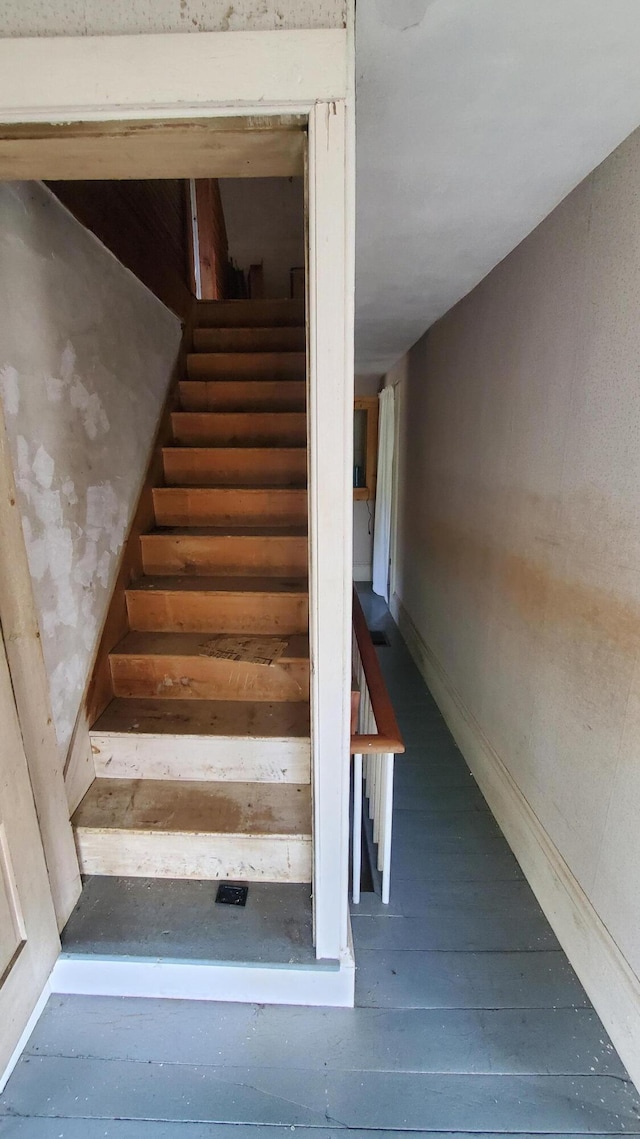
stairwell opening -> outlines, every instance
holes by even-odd
[[[37,433],[38,399],[18,417],[12,442],[19,493],[32,508],[35,484],[61,498],[62,523],[84,533],[70,548],[69,576],[93,603],[76,606],[75,631],[86,647],[73,675],[63,670],[67,733],[63,741],[72,826],[83,879],[83,893],[61,937],[67,961],[104,955],[126,959],[311,966],[315,961],[311,896],[312,834],[309,702],[305,266],[305,201],[301,144],[289,145],[296,153],[296,172],[283,176],[23,182],[17,190],[20,206],[41,216],[41,244],[52,224],[62,228],[68,254],[76,237],[96,276],[110,268],[111,279],[104,297],[75,298],[85,346],[97,324],[135,358],[123,384],[117,366],[103,372],[105,343],[93,357],[94,385],[86,378],[72,320],[51,330],[57,352],[64,331],[62,357],[43,396],[51,422],[67,402],[84,413],[88,443],[75,458],[89,471],[97,454],[113,468],[96,493],[91,478],[67,477],[59,495],[59,464],[49,481],[49,453]],[[115,294],[126,279],[131,320],[146,302],[147,343],[129,340],[129,324],[118,333]],[[214,906],[219,881],[250,885],[246,908]],[[40,620],[50,611],[38,591],[37,530],[28,551]],[[107,413],[102,385],[124,399],[119,420]],[[101,562],[99,544],[109,524],[111,549]],[[148,371],[157,376],[154,400],[148,399]],[[95,550],[85,539],[89,529],[100,531]],[[69,711],[87,686],[74,724]],[[30,472],[18,448],[28,440]],[[102,585],[99,604],[92,593],[97,575]],[[146,432],[137,432],[145,403]],[[134,450],[137,471],[127,483]],[[141,393],[127,401],[144,374]],[[127,484],[121,500],[112,487]]]

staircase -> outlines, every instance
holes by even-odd
[[[97,777],[72,818],[82,871],[89,874],[278,882],[311,881],[311,833],[307,547],[305,331],[303,306],[294,301],[199,302],[185,377],[179,386],[179,408],[171,414],[173,442],[162,451],[164,482],[153,489],[154,528],[140,537],[142,574],[125,592],[129,631],[109,654],[113,698],[90,731]],[[262,638],[259,655],[280,649],[272,663],[223,658],[219,635]]]

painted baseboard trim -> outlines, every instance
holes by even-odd
[[[400,599],[394,594],[391,600],[390,609],[410,652],[427,684],[545,914],[637,1087],[640,1088],[640,982],[500,757],[496,752],[469,711],[443,668],[421,636]]]
[[[0,1075],[0,1095],[2,1094],[10,1077],[24,1050],[37,1024],[52,991],[50,981],[47,981],[6,1066]]]
[[[270,1004],[354,1007],[355,967],[353,955],[350,950],[340,962],[303,966],[170,961],[95,955],[86,956],[60,955],[51,977],[51,993],[65,994],[159,998]]]
[[[370,582],[372,579],[372,564],[359,564],[353,566],[353,581]]]

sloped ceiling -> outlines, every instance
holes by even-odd
[[[359,373],[383,372],[525,237],[555,205],[640,124],[640,0],[358,0],[356,12],[357,154],[356,359]]]

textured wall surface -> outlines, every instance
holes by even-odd
[[[420,341],[400,365],[403,412],[400,435],[402,504],[396,593],[473,717],[508,769],[636,973],[640,973],[640,906],[637,877],[640,850],[640,429],[640,133],[636,133],[587,179],[517,249]]]
[[[0,185],[0,389],[12,453],[58,738],[62,746],[69,742],[108,602],[121,548],[145,472],[151,444],[177,354],[181,332],[178,320],[38,183],[7,183]]]
[[[264,296],[269,297],[290,297],[290,269],[305,265],[304,231],[304,191],[302,178],[242,178],[238,179],[221,179],[219,183],[228,240],[229,256],[246,272],[251,264],[263,262],[264,282]]]
[[[50,0],[45,4],[40,0],[5,0],[2,6],[2,24],[0,33],[3,37],[18,36],[90,35],[247,30],[268,30],[304,28],[342,27],[345,19],[346,0],[233,0],[161,0],[111,0],[107,3],[101,0]]]

